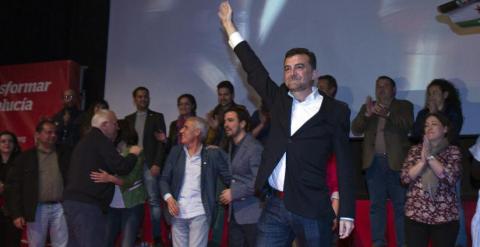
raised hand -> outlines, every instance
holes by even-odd
[[[379,116],[383,117],[387,117],[389,112],[388,108],[386,107],[382,104],[377,101],[374,105],[373,109],[373,113]]]
[[[431,155],[430,147],[430,143],[427,137],[425,135],[423,138],[422,149],[421,156],[421,160],[426,163],[427,157]]]
[[[228,1],[224,1],[220,4],[219,8],[218,15],[221,22],[228,36],[233,33],[236,32],[236,28],[234,24],[233,23],[232,18],[233,12],[231,7]]]
[[[372,100],[371,96],[367,96],[365,103],[366,109],[365,116],[369,117],[373,115],[374,113],[374,104]]]

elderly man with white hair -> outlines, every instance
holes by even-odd
[[[128,174],[134,167],[137,161],[137,157],[141,151],[141,147],[135,146],[131,147],[127,156],[123,157],[118,153],[113,143],[117,135],[117,119],[113,111],[105,110],[101,110],[96,113],[92,119],[92,129],[77,145],[74,149],[68,173],[68,178],[66,188],[64,192],[64,209],[69,230],[69,241],[68,246],[104,246],[106,216],[105,212],[113,197],[114,191],[114,185],[111,183],[94,183],[90,178],[91,171],[105,171],[111,174],[122,175]]]
[[[217,176],[221,176],[223,182],[228,186],[231,181],[231,175],[227,155],[224,151],[218,148],[208,148],[203,145],[207,134],[207,124],[204,119],[197,117],[189,117],[180,131],[180,141],[181,145],[174,146],[171,150],[166,161],[160,180],[160,186],[163,197],[167,204],[168,214],[166,218],[172,226],[172,241],[174,247],[196,247],[207,246],[209,228],[213,221],[213,216],[215,216],[215,197]]]

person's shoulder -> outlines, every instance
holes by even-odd
[[[17,155],[16,159],[22,159],[30,157],[33,155],[36,155],[37,149],[38,148],[33,147],[31,148],[30,148],[22,152]]]
[[[409,100],[403,99],[399,99],[395,98],[392,102],[392,103],[405,106],[408,105],[408,106],[412,105],[413,107],[413,105]]]
[[[328,109],[329,107],[330,111],[334,112],[338,115],[345,115],[345,114],[349,115],[350,113],[350,109],[347,103],[344,102],[328,96],[324,96],[324,98],[323,98],[326,104],[329,104]]]
[[[248,132],[247,135],[246,134],[245,139],[243,145],[246,145],[248,147],[259,148],[263,148],[262,144],[255,138],[250,134]]]
[[[125,116],[125,119],[128,120],[132,118],[134,119],[136,115],[136,112],[134,112]]]
[[[156,117],[160,116],[163,117],[163,114],[159,112],[154,111],[150,109],[148,109],[148,116],[158,116]]]
[[[57,152],[60,153],[64,153],[68,154],[72,152],[73,148],[71,146],[65,145],[61,144],[63,145],[56,145],[56,147],[55,147]]]
[[[334,103],[336,107],[339,107],[345,110],[349,109],[349,105],[345,102],[334,98],[331,99],[333,99],[333,103]]]
[[[172,148],[171,146],[170,153],[176,154],[174,153],[178,153],[182,151],[183,151],[183,146],[181,145],[174,145]]]
[[[221,156],[226,155],[226,153],[222,148],[218,147],[204,147],[204,149],[207,155],[208,156],[213,158]]]
[[[461,151],[460,147],[456,145],[450,144],[447,148],[447,152],[449,153],[456,154],[461,152]]]

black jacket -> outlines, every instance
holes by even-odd
[[[106,137],[98,128],[93,127],[89,133],[78,143],[73,152],[67,178],[68,180],[64,194],[64,200],[80,201],[86,203],[94,204],[100,207],[104,210],[107,209],[113,197],[114,191],[114,183],[95,183],[90,179],[90,171],[98,171],[101,169],[111,174],[126,175],[133,169],[136,163],[137,159],[136,155],[130,154],[125,157],[121,156],[116,149],[113,142]]]
[[[34,221],[36,208],[38,201],[39,174],[37,148],[33,148],[23,153],[22,153],[14,160],[13,165],[7,176],[6,199],[8,209],[10,214],[13,219],[20,217],[24,217],[26,221]],[[59,168],[63,178],[64,186],[68,180],[66,176],[70,162],[71,152],[70,148],[58,146],[56,150]]]
[[[155,138],[154,133],[156,131],[163,131],[166,135],[166,128],[163,114],[154,111],[148,110],[144,128],[143,137],[143,146],[145,157],[145,162],[150,169],[153,164],[155,164],[163,167],[163,163],[166,157],[166,145]],[[132,125],[130,126],[135,126],[136,112],[124,117]]]
[[[259,168],[255,184],[256,191],[261,193],[268,184],[268,179],[285,152],[287,155],[284,188],[285,195],[284,202],[287,209],[296,214],[311,218],[334,218],[334,213],[330,204],[329,192],[326,182],[326,165],[328,159],[334,151],[337,158],[337,168],[341,206],[339,216],[344,217],[354,218],[355,211],[354,170],[349,142],[350,120],[350,110],[346,104],[329,97],[322,93],[323,101],[320,110],[297,131],[292,135],[290,135],[292,99],[288,94],[288,89],[283,83],[280,87],[270,78],[268,72],[245,40],[233,48],[248,76],[248,83],[256,90],[271,113],[271,130],[262,157],[262,162]]]

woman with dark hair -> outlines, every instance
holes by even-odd
[[[12,165],[13,160],[20,152],[20,147],[17,138],[14,133],[7,131],[0,131],[0,152],[1,156],[0,171],[0,246],[4,246],[8,247],[13,246],[19,246],[20,244],[21,231],[13,225],[13,219],[9,216],[4,199],[5,189],[5,185],[6,177]]]
[[[107,223],[105,240],[106,246],[115,246],[115,241],[121,233],[122,238],[119,241],[122,247],[126,247],[135,246],[135,241],[141,224],[143,220],[144,210],[144,204],[147,194],[143,182],[143,166],[144,158],[143,153],[138,157],[137,164],[127,176],[118,176],[112,175],[103,170],[91,172],[90,178],[96,183],[115,183],[115,189],[114,196],[107,212]],[[130,146],[138,144],[138,136],[134,127],[125,120],[119,120],[118,123],[119,130],[116,141],[118,153],[127,156]]]
[[[425,108],[418,112],[413,128],[413,138],[419,140],[423,134],[423,128],[427,114],[430,113],[439,113],[444,115],[449,121],[451,125],[449,132],[451,136],[450,144],[459,145],[459,137],[463,122],[463,117],[461,103],[459,93],[456,87],[450,82],[444,79],[433,79],[427,87],[425,104]],[[466,234],[464,212],[463,207],[459,207],[460,212],[460,220],[459,222],[460,228],[455,246],[462,247],[467,247],[467,238]],[[458,205],[461,206],[461,179],[459,179],[457,183]]]
[[[177,120],[171,122],[169,127],[169,131],[168,140],[169,146],[173,146],[179,144],[179,138],[180,130],[183,126],[185,122],[188,117],[196,116],[196,112],[197,104],[195,99],[193,95],[189,94],[181,94],[177,99],[177,106],[179,113]]]
[[[423,109],[418,112],[413,129],[413,135],[418,141],[423,135],[424,125],[427,114],[439,112],[445,115],[449,120],[452,126],[450,131],[453,136],[452,143],[457,144],[459,135],[463,124],[463,114],[458,90],[452,83],[444,79],[435,79],[427,86],[425,104]]]
[[[430,113],[426,116],[424,131],[423,142],[414,146],[410,149],[401,171],[401,182],[408,186],[406,195],[405,210],[405,225],[406,245],[410,247],[426,247],[431,242],[433,247],[440,246],[454,247],[459,227],[459,207],[457,203],[458,196],[456,189],[456,183],[460,177],[461,169],[461,153],[459,147],[451,144],[450,141],[453,133],[448,118],[439,113]]]

